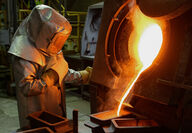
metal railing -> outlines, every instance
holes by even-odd
[[[72,24],[72,28],[76,28],[76,35],[72,35],[68,38],[71,39],[76,39],[77,45],[77,50],[79,53],[80,49],[80,46],[81,42],[80,44],[81,40],[81,28],[84,27],[84,23],[81,22],[81,16],[86,16],[87,12],[81,12],[71,11],[67,11],[66,14],[68,17],[76,17],[76,23],[72,23],[71,26]],[[61,13],[64,15],[65,14],[65,10],[64,9]]]
[[[31,10],[25,9],[19,9],[18,16],[18,22],[21,23],[25,18],[27,16],[30,14]]]

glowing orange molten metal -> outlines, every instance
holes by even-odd
[[[129,41],[130,44],[131,42],[134,46],[132,47],[134,56],[133,58],[139,62],[138,64],[141,64],[137,73],[137,75],[132,82],[130,86],[127,86],[127,89],[125,93],[122,98],[118,107],[117,115],[119,116],[121,108],[122,105],[126,97],[127,97],[135,83],[139,77],[142,72],[147,69],[151,65],[158,54],[161,47],[163,41],[163,37],[161,28],[159,24],[154,20],[142,14],[138,8],[137,7],[135,11],[134,9],[132,21],[134,26],[133,35],[129,37],[133,40]]]

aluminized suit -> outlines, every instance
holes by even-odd
[[[34,8],[30,14],[21,24],[14,35],[12,43],[10,48],[8,52],[13,55],[13,63],[14,75],[17,89],[16,92],[17,96],[20,125],[21,128],[29,125],[26,118],[28,114],[36,111],[45,110],[64,116],[66,116],[65,98],[63,90],[63,81],[73,81],[77,82],[82,80],[80,72],[77,72],[68,68],[68,64],[65,60],[61,51],[55,55],[50,54],[47,49],[54,39],[56,35],[62,33],[62,39],[58,40],[63,42],[62,47],[70,34],[71,30],[71,26],[69,22],[64,17],[48,6],[43,5],[39,5]],[[45,71],[50,69],[54,70],[58,79],[57,83],[51,86],[46,86],[45,82],[42,80],[41,76]],[[53,43],[54,48],[55,47]]]

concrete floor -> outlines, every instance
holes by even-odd
[[[18,113],[17,110],[17,102],[15,98],[13,97],[9,97],[4,94],[1,93],[0,96],[0,133],[12,133],[16,131],[19,127]],[[89,121],[90,107],[90,103],[82,98],[81,96],[77,95],[77,93],[71,92],[69,88],[66,93],[66,99],[67,113],[67,117],[68,119],[72,119],[72,113],[73,109],[78,109],[79,111],[79,118],[78,116],[79,122],[79,133],[91,133],[91,130],[83,125],[87,121]]]

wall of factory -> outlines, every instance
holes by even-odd
[[[67,0],[67,9],[70,10],[81,11],[85,11],[86,12],[88,8],[88,6],[89,6],[96,3],[104,1],[105,0]]]

